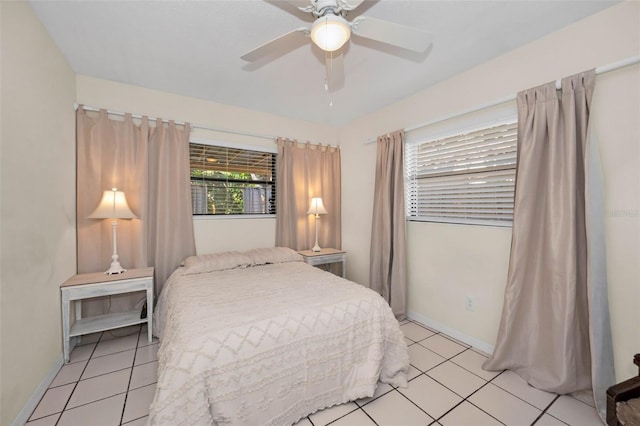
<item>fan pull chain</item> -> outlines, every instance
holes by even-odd
[[[331,83],[330,78],[332,74],[333,70],[332,71],[333,65],[333,52],[326,52],[325,55],[326,55],[326,59],[328,58],[326,70],[325,85],[325,91],[329,93],[329,88]],[[329,108],[333,108],[333,96],[331,93],[329,96]]]

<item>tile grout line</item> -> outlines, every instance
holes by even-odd
[[[547,414],[555,419],[556,419],[561,422],[565,424],[567,423],[563,421],[550,414],[547,413],[548,409],[560,398],[560,394],[556,394],[556,396],[542,411],[538,417],[531,423],[531,426],[535,425],[545,414]]]
[[[368,405],[374,401],[388,394],[394,390],[397,390],[397,388],[391,387],[391,389],[389,391],[385,392],[374,398],[375,397],[371,397],[371,399],[365,403],[364,402],[361,406],[357,401],[359,400],[354,401],[359,407],[359,408],[363,409],[366,405]],[[408,382],[410,381],[409,379]],[[375,395],[375,390],[374,393]],[[364,398],[359,398],[362,399]]]
[[[488,382],[492,381],[495,377],[499,376],[503,372],[498,373],[497,375],[490,379],[485,379],[484,377],[480,376],[462,365],[453,360],[454,356],[450,361],[456,365],[457,366],[474,375]],[[469,349],[467,349],[473,352],[476,352]],[[465,352],[467,351],[462,351],[461,354]],[[460,355],[459,353],[456,357]]]
[[[465,401],[466,399],[459,395],[451,389],[436,380],[427,374],[428,372],[449,361],[453,362],[452,359],[457,356],[465,352],[471,348],[466,348],[460,352],[448,358],[446,358],[432,350],[421,345],[417,342],[413,342],[419,344],[423,348],[445,359],[443,361],[437,364],[427,370],[423,371],[418,368],[414,365],[414,369],[415,368],[422,373],[408,381],[412,381],[423,375],[434,381],[442,386],[446,389],[458,396],[463,398],[459,403],[455,405],[441,416],[437,418],[433,417],[421,407],[413,401],[407,396],[398,390],[398,392],[405,398],[430,417],[434,421],[429,424],[437,423],[442,418]],[[433,335],[421,340],[422,341],[426,340],[440,333],[435,333]],[[486,383],[481,386],[481,387],[485,386],[488,381],[485,380]],[[475,373],[469,372],[473,375]]]
[[[436,336],[439,336],[449,341],[450,342],[462,347],[466,350],[468,349],[472,349],[472,346],[466,344],[462,342],[457,341],[445,334],[441,332],[434,332],[434,334],[430,336],[415,342],[419,344],[424,341],[428,340]]]
[[[541,409],[534,405],[530,402],[497,384],[491,383],[495,386],[527,404],[540,411],[544,414],[551,404],[557,400],[560,395],[551,393],[555,395],[551,402],[545,409]],[[502,371],[488,382],[493,382],[496,378],[500,376],[505,372],[510,370],[504,370]],[[534,387],[527,383],[528,386],[534,389],[543,391]]]
[[[47,391],[51,389],[55,389],[72,384],[72,383],[80,381],[80,379],[76,379],[78,380],[72,380],[68,382],[53,386],[48,386]],[[87,360],[81,360],[74,363],[63,364],[63,365],[57,374],[61,372],[62,368],[74,364],[80,364],[81,362],[85,362],[85,367],[83,367],[83,369],[80,374],[84,373],[84,369],[86,368],[86,364],[88,364],[89,359],[85,359]],[[55,377],[54,380],[55,382]]]
[[[89,361],[92,359],[100,359],[109,356],[119,354],[130,351],[135,350],[134,357],[134,367],[145,365],[153,362],[157,362],[158,360],[149,361],[135,365],[135,356],[139,347],[135,347],[107,354],[96,357],[93,357],[85,361]],[[79,381],[87,380],[93,378],[102,376],[126,369],[130,367],[125,367],[110,372],[104,373],[78,380]],[[55,387],[64,386],[64,385],[55,386]],[[152,346],[151,344],[146,346]],[[145,345],[141,347],[146,347]],[[68,383],[69,384],[72,382]]]
[[[494,416],[475,404],[471,401],[467,399],[464,400],[469,403],[471,405],[489,416],[498,422],[503,425],[505,425],[505,423],[498,419]]]
[[[459,355],[471,349],[472,348],[466,348],[466,349],[457,354],[453,355],[453,356],[423,372],[419,375],[410,380],[415,379],[421,375],[424,375],[442,386],[446,389],[458,396],[463,398],[460,402],[436,419],[433,420],[437,422],[460,405],[470,397],[491,382],[483,378],[474,373],[462,366],[458,364],[451,360]],[[465,398],[458,394],[454,391],[445,385],[428,375],[428,372],[447,362],[449,361],[468,372],[485,381],[485,383]],[[480,407],[475,406],[486,414],[495,419],[495,417],[480,408]],[[417,406],[413,401],[399,391],[402,395]],[[491,380],[495,379],[495,377],[499,376],[502,372],[492,378]],[[428,348],[425,348],[421,345],[425,349],[435,353]],[[421,410],[426,413],[431,417],[425,410]],[[497,419],[496,420],[501,423],[504,424]],[[470,404],[475,405],[468,401]],[[436,353],[437,355],[441,356],[441,355]],[[416,369],[418,368],[414,366]]]
[[[131,384],[135,363],[141,331],[142,327],[140,326],[138,330],[138,338],[137,340],[131,367],[131,373],[130,373],[124,400],[120,417],[119,425],[123,425],[124,416],[127,404],[128,396]]]
[[[90,360],[97,360],[105,357],[114,355],[119,354],[130,351],[135,350],[134,357],[134,368],[135,366],[135,358],[137,351],[138,345],[131,348],[118,351],[94,357],[93,354],[94,354],[99,342],[96,342],[96,348],[95,346],[89,359],[87,359],[87,365],[85,365],[85,370]],[[104,373],[82,379],[82,378],[78,379],[78,382],[99,377],[116,372],[125,370],[130,367],[126,367]],[[143,363],[138,365],[142,365],[158,361],[156,360]],[[115,337],[117,338],[105,340],[105,342],[119,338]],[[132,334],[123,337],[127,337],[134,334]],[[152,343],[151,345],[145,345],[150,346],[156,343]],[[82,373],[84,373],[84,368]]]
[[[441,334],[439,332],[418,341],[408,338],[414,344],[418,344],[423,348],[446,359],[427,370],[423,371],[412,364],[420,373],[409,381],[413,381],[422,375],[426,376],[457,396],[462,398],[462,400],[433,421],[432,423],[436,423],[456,408],[463,404],[466,400],[470,404],[478,409],[501,424],[505,424],[504,423],[472,402],[467,399],[472,396],[490,383],[499,376],[503,374],[505,370],[500,372],[488,380],[467,369],[467,368],[454,362],[453,359],[465,352],[470,350],[476,353],[471,346],[467,347],[446,337],[446,335],[442,335],[442,337],[464,348],[461,352],[455,354],[448,358],[443,357],[442,355],[420,344],[434,336]],[[447,362],[450,361],[455,365],[483,380],[483,384],[466,397],[458,394],[447,386],[430,376],[428,372]],[[396,388],[391,390],[396,390],[406,399],[430,417],[433,418],[429,413]],[[527,401],[495,384],[493,385],[517,398],[538,410],[540,409]],[[365,407],[376,399],[373,399],[360,407],[366,413]],[[381,394],[377,399],[389,393]],[[545,413],[542,411],[540,417]]]
[[[448,390],[460,397],[464,399],[468,398],[468,395],[467,397],[464,396],[459,394],[452,389],[447,386],[446,384],[442,383],[435,378],[431,376],[426,372],[422,374],[424,374],[425,375]],[[470,396],[486,384],[489,382],[485,380],[485,383],[484,383],[477,389],[469,395]]]
[[[497,384],[493,383],[493,381],[507,370],[503,370],[491,379],[487,380],[454,361],[452,359],[468,350],[470,350],[482,356],[486,357],[485,354],[477,352],[472,346],[468,346],[465,350],[446,360],[450,361],[459,367],[488,382],[486,383],[463,400],[466,400],[482,388],[486,386],[486,384],[491,383],[503,391],[525,403],[538,410],[542,413],[533,421],[532,425],[536,423],[544,414],[548,414],[555,419],[567,425],[567,423],[548,413],[548,410],[557,400],[562,395],[554,394],[555,396],[549,404],[543,409],[541,409],[529,401],[505,388]],[[454,340],[441,332],[436,332],[435,334],[426,338],[417,341],[410,338],[407,338],[413,342],[411,345],[418,344],[425,349],[430,350],[438,355],[443,356],[420,343],[423,342],[436,335],[441,335],[442,337],[462,346],[467,346]],[[431,369],[423,372],[423,373],[444,387],[453,392],[453,391],[427,374]],[[568,395],[573,399],[593,409],[594,407],[577,398]],[[498,421],[500,421],[487,412],[474,404],[470,400],[468,402]],[[410,322],[429,331],[433,331],[418,323]],[[438,367],[436,366],[431,368],[432,369]]]
[[[127,349],[119,350],[101,355],[96,356],[94,357],[92,356],[93,359],[97,359],[116,354],[129,351],[133,349],[137,349],[139,347],[137,341],[136,344],[134,347]],[[116,339],[110,339],[106,341],[111,341]],[[152,344],[148,345],[146,346],[151,346]],[[127,337],[129,336],[124,336]]]
[[[115,370],[110,372],[101,374],[83,379],[82,376],[92,359],[98,359],[106,356],[124,352],[131,350],[119,351],[113,353],[95,357],[94,356],[99,344],[103,342],[107,342],[111,340],[123,338],[137,334],[133,333],[122,336],[114,336],[112,333],[113,339],[109,339],[103,340],[104,332],[102,332],[92,351],[80,375],[80,378],[75,382],[74,389],[70,395],[56,423],[57,426],[65,411],[75,409],[93,403],[107,399],[125,393],[125,403],[128,390],[118,393],[83,404],[74,407],[67,410],[67,407],[70,400],[78,385],[81,381],[91,379],[126,370],[127,368]],[[133,366],[132,366],[129,380],[131,380],[131,376],[133,371]],[[140,330],[138,330],[138,338],[139,336]],[[134,351],[134,363],[135,361],[135,353]],[[137,352],[137,341],[136,346],[135,348]],[[123,406],[123,414],[124,412],[124,404]]]
[[[467,401],[469,397],[470,397],[484,387],[489,384],[491,380],[495,379],[495,377],[499,376],[502,372],[490,380],[487,380],[481,377],[461,366],[452,361],[452,359],[465,352],[472,349],[468,348],[459,353],[447,359],[443,362],[421,373],[442,386],[446,389],[458,396],[462,398],[462,400],[440,416],[433,421],[439,422],[442,418],[466,401],[473,405],[477,408],[497,421],[502,424],[505,424],[493,416],[484,410],[474,404],[470,401]],[[447,362],[448,360],[471,374],[473,374],[481,379],[485,382],[478,388],[466,397],[458,394],[447,386],[437,380],[429,375],[428,372]],[[405,397],[411,401],[406,395]],[[428,350],[428,348],[424,348]]]
[[[119,369],[104,373],[103,373],[93,376],[78,380],[75,382],[80,382],[88,380],[93,379],[104,376],[114,373],[126,370],[127,369],[132,367],[125,367],[123,368],[119,368]]]
[[[98,345],[102,338],[102,332],[99,338],[91,352],[91,353],[77,381],[74,382],[74,386],[72,391],[66,401],[55,424],[57,426],[62,418],[67,406],[68,406],[69,402],[79,383],[82,376],[86,370],[93,355]]]
[[[527,400],[492,382],[507,370],[503,370],[490,379],[486,379],[480,376],[454,361],[452,359],[469,350],[486,358],[486,355],[478,352],[471,346],[462,345],[444,335],[441,336],[465,348],[464,350],[446,359],[442,362],[425,371],[418,369],[415,365],[411,364],[417,370],[421,373],[409,381],[411,381],[422,375],[425,375],[448,390],[463,398],[461,401],[441,416],[434,420],[434,424],[438,422],[449,413],[466,401],[471,405],[481,411],[501,424],[505,424],[504,423],[486,411],[469,400],[469,398],[486,386],[490,383],[503,391],[540,411],[540,415],[536,418],[532,424],[538,421],[547,411],[560,396],[557,394],[544,410],[542,410]],[[427,372],[431,371],[447,361],[451,361],[455,365],[483,380],[484,384],[466,397],[459,395],[447,386],[430,376]],[[406,337],[411,343],[407,344],[410,346],[417,343],[423,348],[428,350],[442,357],[442,355],[421,344],[423,342],[440,333],[436,333],[421,340],[416,340]],[[431,415],[424,410],[396,388],[391,390],[396,390],[414,405],[431,417]],[[368,415],[365,409],[366,405],[383,396],[390,392],[387,392],[359,407]],[[578,401],[586,405],[584,402],[574,398]],[[558,419],[561,423],[566,423]]]
[[[541,411],[540,415],[535,419],[532,425],[544,414],[544,411],[525,400],[505,389],[496,384],[492,383],[497,377],[501,376],[504,372],[509,370],[503,370],[491,379],[484,385],[479,388],[467,397],[465,400],[469,400],[467,402],[483,412],[496,420],[501,423],[504,424],[504,423],[486,411],[485,410],[468,399],[469,398],[476,393],[481,389],[486,386],[490,383],[495,386],[499,389],[520,400],[540,411]],[[554,400],[558,398],[559,396],[558,394]],[[552,401],[550,405],[554,402]]]
[[[432,370],[441,365],[449,361],[453,363],[459,367],[480,378],[486,381],[483,377],[479,376],[466,368],[456,363],[453,359],[454,358],[471,349],[467,348],[460,352],[448,358],[446,358],[442,355],[430,349],[420,345],[423,349],[427,350],[440,357],[444,359],[444,361],[440,362],[427,370],[421,370],[413,364],[409,363],[421,372],[426,374],[427,372]],[[420,342],[415,342],[418,343]]]
[[[486,383],[471,394],[466,398],[465,399],[467,402],[486,414],[500,423],[504,425],[505,423],[500,420],[482,408],[478,405],[473,403],[474,402],[469,400],[469,398],[475,394],[483,388],[489,385],[490,383],[496,386],[500,389],[503,389],[498,386],[492,383],[492,381],[504,373],[507,370],[503,370],[489,380],[486,381]]]
[[[78,408],[83,407],[96,402],[103,401],[112,397],[128,393],[126,391],[124,392],[119,392],[115,394],[104,397],[85,403],[79,405],[68,409],[66,409],[62,412],[66,411],[69,411],[74,410]]]
[[[129,424],[133,422],[144,418],[144,417],[148,417],[148,413],[146,416],[142,416],[131,420],[125,423],[122,423],[121,426],[123,426]]]
[[[134,362],[137,351],[137,346],[133,348],[96,357],[94,355],[100,343],[107,342],[111,340],[123,338],[134,335],[136,334],[134,333],[122,336],[114,336],[113,339],[109,339],[103,340],[104,332],[100,332],[101,334],[97,341],[89,344],[93,344],[94,346],[87,360],[80,360],[75,363],[86,361],[86,363],[78,379],[72,382],[61,385],[48,388],[47,390],[51,389],[55,389],[63,386],[74,385],[72,390],[63,408],[60,412],[54,413],[35,419],[31,419],[28,421],[33,421],[58,414],[60,414],[55,424],[58,425],[65,411],[69,411],[100,401],[120,395],[125,394],[125,400],[129,390],[104,397],[67,409],[69,403],[72,396],[80,382],[104,376],[110,374],[123,371],[130,368],[131,370],[129,381],[130,382],[133,370],[133,366],[115,370],[113,371],[82,379],[82,375],[86,372],[87,367],[92,359],[99,359],[107,356],[132,350],[136,350],[134,353]],[[140,365],[147,364],[156,361],[151,361]],[[73,363],[65,364],[66,365],[74,364]],[[138,334],[139,336],[140,331],[139,329]]]
[[[433,419],[433,421],[438,421],[433,417],[425,410],[408,397],[398,390],[397,389],[393,389],[396,391],[404,398],[409,401],[409,402],[415,406],[421,411],[425,413],[429,418]],[[418,377],[420,376],[416,376],[416,378]],[[434,422],[429,423],[430,424]]]
[[[365,412],[365,416],[366,415],[366,411],[365,411],[356,403],[357,408],[327,423],[326,424],[325,426],[328,426],[338,421],[339,420],[344,418],[352,414],[357,411],[361,410],[361,411]],[[374,423],[378,426],[378,425],[374,420]],[[354,402],[355,404],[355,401],[351,401],[349,402]],[[371,418],[371,417],[367,415],[367,417]],[[334,406],[338,406],[340,405],[336,405]]]
[[[364,413],[376,426],[380,426],[375,420],[375,419],[368,414],[366,410],[363,409],[363,407],[359,407]],[[386,396],[386,393],[385,394]]]
[[[501,421],[491,414],[487,412],[487,411],[470,401],[469,398],[488,385],[492,381],[486,381],[485,383],[465,398],[462,402],[466,401],[467,402],[492,418],[504,425],[505,423]],[[438,419],[438,420],[445,416],[445,415],[449,413],[445,413],[443,416]],[[494,377],[494,378],[498,376],[503,373],[501,373]]]
[[[326,408],[329,408],[338,406],[352,402],[356,405],[356,409],[352,410],[341,416],[336,418],[325,424],[325,426],[327,426],[339,420],[356,411],[360,408],[357,403],[354,402],[356,401],[348,401],[348,402],[341,404],[337,404],[333,406]]]
[[[157,385],[157,381],[154,381],[154,382],[139,386],[134,388],[130,388],[127,392],[138,390],[148,386]]]

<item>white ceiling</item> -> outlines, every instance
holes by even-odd
[[[309,42],[266,62],[249,64],[239,58],[242,54],[290,30],[309,25],[310,15],[293,11],[286,2],[253,0],[169,1],[31,1],[31,5],[76,73],[155,89],[329,125],[341,125],[378,109],[610,6],[615,1],[545,0],[494,1],[368,0],[346,18],[350,20],[357,15],[379,18],[429,31],[433,36],[433,47],[424,54],[408,54],[382,44],[353,36],[344,48],[345,86],[332,94],[324,91],[325,71],[324,52]]]

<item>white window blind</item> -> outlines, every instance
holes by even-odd
[[[276,196],[276,154],[272,152],[197,143],[190,142],[191,188],[193,215],[242,215],[275,214],[276,210],[275,200]]]
[[[513,211],[517,139],[517,122],[514,118],[504,122],[498,123],[462,133],[434,139],[409,143],[405,146],[405,167],[407,212],[409,220],[498,225],[510,226],[513,218]]]

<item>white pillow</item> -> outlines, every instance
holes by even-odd
[[[249,250],[246,253],[255,265],[271,264],[300,261],[303,261],[302,256],[295,251],[286,247],[274,247],[272,248],[262,248]]]
[[[245,268],[253,265],[252,259],[244,253],[236,251],[229,251],[227,252],[206,254],[189,257],[183,262],[184,266],[183,274],[192,274],[240,268]]]

